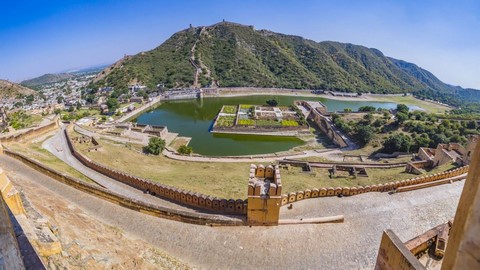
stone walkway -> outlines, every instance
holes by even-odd
[[[388,228],[393,229],[403,242],[408,240],[434,226],[453,218],[463,186],[463,181],[421,190],[391,195],[384,193],[368,193],[345,198],[329,197],[305,200],[295,203],[292,210],[282,207],[281,218],[317,217],[341,214],[345,215],[345,222],[340,224],[329,224],[287,225],[275,227],[211,227],[186,224],[154,217],[130,210],[89,195],[58,182],[8,157],[0,156],[0,167],[4,168],[14,183],[23,189],[27,196],[54,196],[60,201],[76,205],[89,216],[116,228],[129,235],[146,241],[194,267],[201,269],[250,269],[254,268],[271,269],[373,269],[382,231]],[[54,204],[51,210],[56,211]]]

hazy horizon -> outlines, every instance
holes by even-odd
[[[429,71],[446,83],[480,89],[480,77],[476,74],[480,63],[480,36],[477,32],[480,27],[480,4],[475,1],[460,1],[453,3],[445,1],[364,1],[360,2],[350,1],[318,1],[299,4],[292,1],[245,1],[241,3],[213,1],[179,1],[174,3],[149,1],[85,1],[79,2],[51,1],[47,4],[40,1],[30,1],[19,3],[1,3],[6,15],[0,18],[0,39],[8,42],[0,42],[0,56],[2,60],[0,67],[0,78],[17,82],[49,73],[55,73],[113,63],[126,54],[134,54],[155,48],[175,33],[186,28],[191,24],[195,26],[211,25],[224,20],[253,26],[257,29],[266,29],[281,33],[301,36],[318,42],[328,40],[355,44],[378,49],[387,56],[411,62]]]

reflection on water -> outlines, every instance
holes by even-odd
[[[272,98],[271,94],[263,96],[232,97],[226,98],[209,98],[193,100],[171,101],[163,103],[157,108],[149,112],[144,113],[137,118],[137,122],[143,124],[164,125],[168,126],[169,131],[177,133],[181,136],[193,137],[190,143],[196,153],[207,155],[246,155],[268,153],[284,151],[303,144],[303,141],[295,137],[263,136],[257,135],[224,134],[210,133],[209,130],[213,120],[223,105],[252,104],[265,104],[266,100]],[[355,111],[362,106],[369,105],[389,109],[397,107],[395,103],[389,103],[362,101],[347,101],[333,100],[321,98],[292,96],[277,96],[280,105],[292,105],[294,100],[302,99],[307,100],[319,100],[327,106],[329,111],[343,111],[346,107]]]

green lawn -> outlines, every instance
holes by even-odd
[[[387,102],[393,102],[399,104],[403,104],[417,106],[422,108],[426,110],[427,112],[432,113],[444,113],[449,110],[451,109],[447,107],[442,105],[430,102],[424,101],[423,101],[412,96],[374,96],[373,99],[375,100]]]
[[[132,148],[119,143],[115,143],[108,141],[100,140],[102,147],[99,151],[83,152],[89,157],[107,166],[121,170],[131,174],[164,184],[209,195],[226,198],[246,198],[249,171],[250,163],[233,163],[187,162],[173,160],[160,156],[147,156]],[[293,192],[306,189],[326,187],[369,185],[394,181],[416,177],[416,175],[404,173],[404,168],[386,169],[367,169],[370,177],[366,178],[362,177],[353,178],[341,175],[330,180],[327,169],[315,169],[311,172],[307,173],[296,167],[290,167],[289,169],[281,168],[283,193]],[[447,165],[428,173],[430,174],[452,168],[452,165]]]

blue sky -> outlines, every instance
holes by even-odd
[[[194,26],[215,24],[223,19],[283,33],[299,35],[316,41],[332,40],[357,44],[380,49],[386,55],[415,63],[428,70],[447,83],[480,89],[480,0],[436,1],[424,0],[372,1],[368,0],[356,1],[280,1],[247,0],[239,1],[156,1],[152,0],[56,1],[12,1],[2,0],[0,4],[0,78],[18,81],[47,73],[51,73],[114,62],[126,54],[133,54],[156,47],[176,32],[188,27],[191,22]]]

